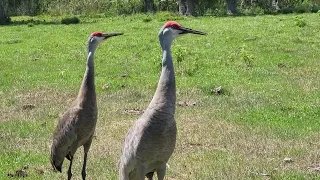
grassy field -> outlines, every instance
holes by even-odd
[[[179,18],[178,22],[187,27],[207,32],[207,36],[186,35],[175,40],[172,49],[175,65],[177,85],[177,104],[176,118],[178,129],[178,136],[176,149],[169,162],[166,179],[186,180],[237,179],[320,179],[320,145],[319,141],[320,121],[320,32],[319,14],[215,18],[211,17],[191,18]],[[117,179],[118,174],[117,167],[125,134],[138,115],[129,112],[143,110],[152,98],[160,74],[161,52],[158,40],[158,31],[165,21],[161,15],[150,16],[137,15],[136,16],[109,18],[85,18],[80,25],[66,25],[47,23],[38,25],[24,24],[0,27],[0,179],[6,179],[10,174],[15,175],[16,171],[25,168],[28,175],[26,179],[66,179],[66,173],[69,162],[65,161],[62,174],[53,172],[49,160],[51,137],[58,119],[76,97],[85,68],[87,38],[92,31],[115,32],[124,32],[125,35],[113,38],[101,44],[95,54],[96,80],[99,114],[95,139],[89,153],[87,171],[88,179]],[[81,170],[83,153],[82,148],[76,153],[73,169],[74,179],[81,179]],[[222,86],[222,94],[213,93],[213,89]],[[13,17],[13,21],[20,21],[29,17]],[[55,18],[35,17],[49,22]],[[110,85],[108,89],[101,88],[106,84]]]

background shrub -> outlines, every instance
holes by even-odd
[[[67,24],[65,25],[72,24],[76,24],[80,23],[80,19],[76,17],[72,17],[70,18],[64,18],[61,20],[61,24]]]
[[[143,4],[144,0],[65,0],[2,0],[4,6],[7,14],[10,16],[23,15],[30,15],[32,16],[41,14],[58,15],[56,16],[67,15],[84,15],[89,16],[93,14],[104,14],[104,16],[126,15],[140,13],[144,12]],[[240,15],[256,15],[280,13],[288,14],[289,13],[297,13],[318,12],[320,9],[320,0],[278,0],[277,4],[275,0],[237,0],[237,9]],[[226,0],[194,0],[195,10],[195,15],[204,15],[223,16],[227,15]],[[179,9],[177,0],[154,0],[154,8],[156,12],[161,12],[163,11],[173,13],[178,13]]]

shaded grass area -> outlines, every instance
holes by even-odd
[[[319,24],[317,14],[305,14],[300,16],[307,24],[303,27],[296,26],[296,15],[223,18],[183,18],[178,21],[183,25],[209,33],[206,37],[187,35],[175,40],[172,49],[177,79],[177,102],[183,105],[177,105],[176,119],[178,126],[178,138],[175,152],[169,162],[168,179],[260,179],[264,178],[287,179],[315,179],[320,178],[316,168],[319,162],[318,141],[320,106],[319,94],[320,56]],[[89,34],[94,31],[115,32],[125,32],[122,37],[112,38],[100,45],[95,57],[99,115],[96,135],[89,155],[88,172],[88,179],[117,179],[117,167],[124,135],[138,115],[128,114],[126,110],[143,110],[151,99],[157,84],[160,70],[161,52],[157,37],[158,29],[165,23],[156,16],[137,15],[125,17],[86,19],[87,23],[75,25],[40,25],[29,27],[27,25],[0,27],[0,64],[0,146],[5,148],[0,149],[0,179],[6,178],[6,174],[28,166],[28,179],[54,179],[65,178],[69,161],[65,161],[62,174],[54,173],[50,167],[49,158],[52,132],[58,119],[69,106],[76,96],[85,67],[86,49],[85,43]],[[76,153],[74,168],[74,178],[81,179],[82,149]],[[219,86],[223,89],[220,95],[211,90]],[[285,157],[291,158],[293,162],[284,162]],[[106,84],[110,86],[106,89],[101,87]]]

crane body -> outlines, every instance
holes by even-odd
[[[68,179],[71,179],[72,175],[71,169],[73,161],[73,157],[75,153],[80,146],[84,146],[84,160],[82,170],[82,179],[86,179],[86,171],[87,157],[91,144],[96,125],[98,113],[94,79],[94,54],[97,47],[101,42],[110,37],[120,35],[123,33],[109,33],[93,32],[88,39],[88,54],[85,73],[82,81],[78,95],[71,107],[67,110],[59,121],[54,132],[53,137],[50,160],[53,167],[56,171],[62,172],[62,167],[65,157],[70,161],[68,172]]]
[[[173,21],[169,21],[160,29],[159,36],[159,40],[162,50],[163,57],[162,60],[162,70],[156,91],[150,103],[143,114],[136,120],[132,128],[128,132],[125,139],[120,160],[119,173],[119,180],[144,180],[146,176],[150,180],[152,179],[155,172],[157,173],[158,180],[163,180],[166,172],[166,164],[171,156],[175,148],[177,129],[174,117],[175,112],[176,94],[175,74],[171,51],[171,45],[175,37],[177,37],[183,34],[190,33],[205,35],[205,33],[182,27],[181,25]]]

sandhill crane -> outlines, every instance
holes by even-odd
[[[101,42],[110,37],[121,35],[123,33],[108,33],[94,32],[89,37],[87,46],[88,50],[88,54],[86,66],[86,69],[78,95],[72,106],[68,109],[58,123],[54,132],[52,145],[51,150],[51,156],[50,160],[53,168],[61,172],[63,162],[65,157],[70,161],[68,172],[68,179],[71,179],[72,174],[71,169],[74,155],[76,151],[80,146],[84,146],[84,159],[82,171],[82,178],[85,179],[86,173],[87,154],[89,150],[91,145],[92,139],[95,129],[97,118],[97,109],[95,88],[94,79],[94,54],[97,47]]]
[[[176,123],[174,119],[176,97],[175,76],[173,63],[170,49],[173,39],[183,34],[189,33],[205,35],[205,33],[187,28],[183,27],[174,21],[168,21],[160,30],[159,35],[159,39],[163,54],[162,65],[162,70],[156,91],[151,102],[142,115],[138,118],[133,126],[129,131],[126,136],[122,151],[122,155],[120,159],[119,172],[119,180],[142,180],[146,177],[151,180],[155,171],[157,173],[158,180],[163,180],[166,172],[166,164],[174,150],[176,141]]]

